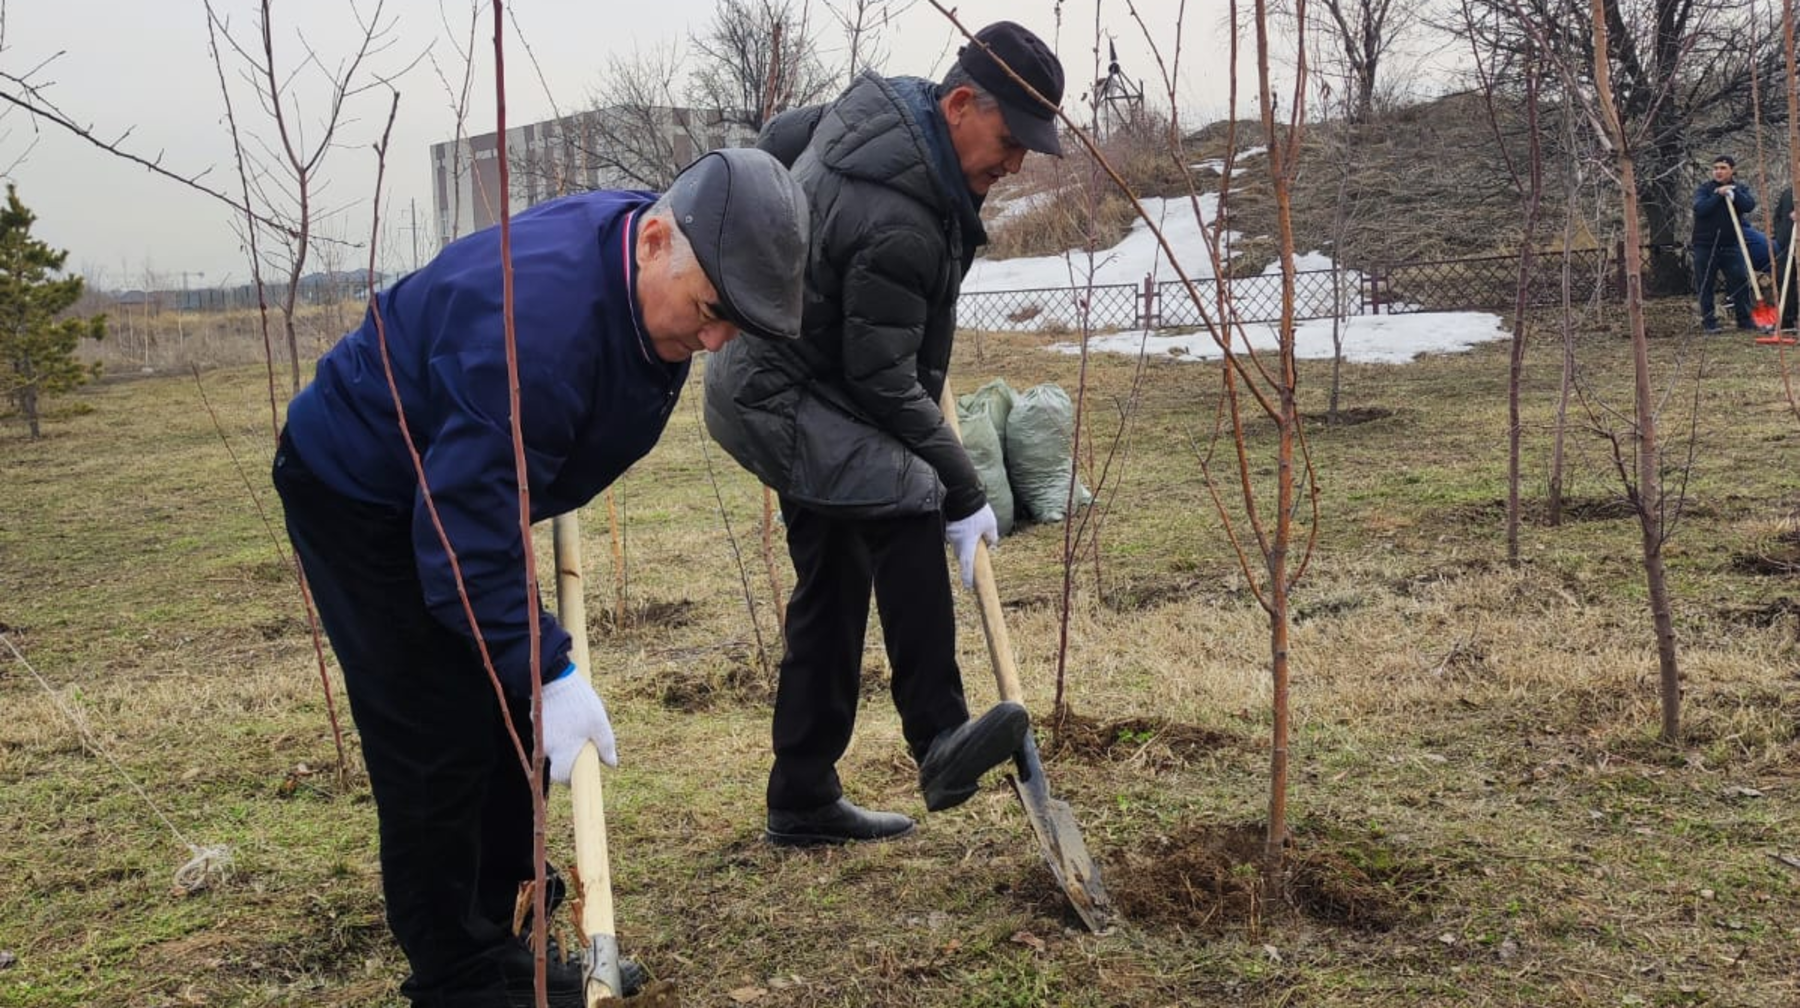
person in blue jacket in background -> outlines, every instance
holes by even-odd
[[[1768,238],[1758,229],[1747,222],[1742,223],[1747,252],[1749,253],[1752,268],[1759,274],[1769,274],[1772,268],[1771,249]]]
[[[1732,210],[1741,222],[1757,205],[1749,186],[1735,178],[1735,160],[1726,154],[1713,158],[1710,178],[1697,187],[1693,207],[1692,253],[1694,274],[1703,331],[1712,333],[1720,331],[1715,312],[1715,284],[1717,274],[1723,272],[1738,330],[1756,329],[1750,314],[1751,303],[1748,272],[1732,223]]]
[[[608,766],[618,762],[605,704],[570,662],[570,636],[540,604],[535,629],[529,622],[504,336],[500,229],[490,228],[453,242],[421,269],[381,292],[363,323],[320,359],[314,380],[291,403],[272,468],[290,537],[343,674],[377,808],[387,919],[412,968],[401,992],[417,1006],[486,1008],[534,1003],[533,956],[512,931],[520,882],[534,877],[531,792],[506,724],[532,749],[531,676],[541,677],[544,745],[552,781],[566,784],[577,752],[591,740]],[[605,190],[557,199],[520,213],[510,226],[521,428],[533,522],[583,506],[652,448],[677,401],[694,353],[719,349],[740,332],[784,340],[798,336],[808,229],[807,201],[778,159],[752,148],[711,151],[683,170],[666,194]],[[557,959],[550,964],[550,1004],[583,1005],[581,966]],[[506,698],[503,708],[464,609],[464,592]],[[441,541],[412,457],[415,450],[452,558]],[[536,629],[541,660],[531,668],[530,637]]]

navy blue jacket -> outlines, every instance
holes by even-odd
[[[1746,245],[1754,269],[1765,274],[1771,270],[1771,253],[1770,244],[1766,236],[1747,222],[1743,222],[1743,229]]]
[[[1717,195],[1718,184],[1709,178],[1697,188],[1694,199],[1693,247],[1708,250],[1719,244],[1735,246],[1737,241],[1725,199]],[[1731,183],[1734,187],[1732,201],[1740,221],[1745,221],[1757,204],[1750,187],[1740,179]]]
[[[635,294],[635,224],[657,196],[641,192],[596,192],[559,199],[521,212],[511,226],[522,431],[533,522],[570,511],[591,500],[655,445],[677,400],[689,366],[658,359],[644,333]],[[529,629],[504,342],[499,229],[491,228],[453,242],[426,266],[379,294],[381,319],[406,422],[495,667],[510,692],[529,694]],[[425,507],[385,375],[374,311],[320,360],[314,381],[290,403],[286,428],[299,457],[322,481],[346,496],[409,511],[426,605],[438,620],[472,638],[448,559]],[[551,613],[540,608],[541,674],[550,679],[567,666],[570,639]]]

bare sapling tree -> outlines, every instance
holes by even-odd
[[[1616,432],[1602,431],[1612,444],[1612,461],[1638,522],[1658,661],[1662,740],[1670,745],[1679,744],[1681,681],[1663,551],[1680,515],[1679,500],[1665,496],[1663,448],[1658,441],[1658,421],[1662,400],[1652,387],[1644,306],[1646,284],[1638,255],[1628,254],[1624,259],[1625,299],[1633,358],[1633,409],[1631,425],[1622,437]],[[1591,33],[1586,62],[1579,62],[1566,50],[1551,46],[1545,25],[1527,23],[1527,31],[1549,56],[1546,64],[1559,75],[1567,93],[1580,101],[1618,187],[1626,250],[1640,248],[1642,239],[1635,154],[1640,144],[1654,141],[1653,124],[1631,124],[1613,88],[1611,65],[1622,51],[1609,43],[1613,21],[1606,12],[1607,0],[1592,0],[1586,24]],[[1673,75],[1679,72],[1679,62],[1667,66]]]
[[[1395,4],[1393,0],[1320,0],[1327,16],[1313,29],[1326,39],[1341,78],[1346,86],[1342,100],[1350,124],[1365,124],[1373,120],[1384,60],[1418,21],[1420,6],[1406,3]]]
[[[1556,402],[1552,425],[1550,466],[1546,489],[1546,524],[1552,528],[1561,526],[1563,512],[1569,407],[1572,398],[1576,374],[1574,330],[1574,259],[1570,253],[1574,245],[1579,203],[1582,158],[1578,148],[1577,119],[1568,103],[1564,101],[1560,117],[1565,146],[1563,258],[1559,275],[1561,302],[1559,326],[1561,354],[1561,364]]]
[[[1520,198],[1521,216],[1507,389],[1508,411],[1507,443],[1508,449],[1507,490],[1504,524],[1507,563],[1516,567],[1520,561],[1522,415],[1521,390],[1529,333],[1544,182],[1540,121],[1542,62],[1529,38],[1515,68],[1507,65],[1510,55],[1503,50],[1490,55],[1478,47],[1471,47],[1472,68],[1482,97],[1487,119],[1512,186]],[[1502,105],[1520,107],[1524,115],[1523,127],[1527,145],[1523,157],[1515,159],[1507,139],[1508,127],[1503,125]],[[1504,83],[1518,80],[1518,94],[1500,95]],[[1466,0],[1462,9],[1465,20],[1477,16]],[[1476,38],[1472,26],[1466,37]]]
[[[835,91],[839,77],[822,63],[817,53],[818,42],[806,0],[796,5],[794,0],[721,0],[708,27],[690,37],[696,68],[687,88],[690,106],[718,111],[729,121],[740,123],[754,132],[760,131],[769,117],[789,108],[816,103]]]
[[[1267,369],[1251,354],[1258,367],[1244,373],[1245,387],[1277,430],[1274,507],[1258,502],[1251,474],[1248,440],[1235,370],[1226,367],[1226,393],[1245,509],[1263,567],[1255,573],[1246,561],[1244,568],[1270,621],[1272,712],[1269,807],[1264,856],[1270,884],[1276,883],[1288,838],[1286,809],[1289,763],[1290,593],[1305,569],[1316,527],[1317,492],[1312,482],[1297,399],[1298,376],[1295,362],[1294,243],[1291,194],[1307,95],[1306,35],[1308,27],[1305,0],[1295,2],[1291,26],[1297,60],[1285,137],[1278,128],[1275,113],[1278,96],[1271,81],[1271,18],[1267,0],[1255,0],[1253,18],[1262,129],[1268,152],[1268,173],[1276,210],[1282,281],[1282,300],[1277,360]],[[1295,526],[1301,502],[1296,488],[1301,474],[1307,477],[1312,518],[1301,530]],[[1307,533],[1299,557],[1294,557],[1297,531]],[[1263,382],[1260,388],[1248,383],[1252,377]]]
[[[459,237],[464,174],[471,171],[471,164],[460,154],[468,136],[467,127],[474,76],[476,39],[483,11],[480,0],[469,0],[468,28],[461,38],[452,30],[447,11],[439,8],[445,35],[456,57],[447,69],[434,52],[426,54],[446,97],[453,124],[449,163],[445,165],[447,206],[432,208],[441,223],[438,238],[439,247]],[[475,198],[484,198],[488,195],[478,191]]]
[[[265,212],[285,225],[264,235],[264,265],[285,276],[277,305],[281,314],[293,393],[301,389],[301,352],[297,324],[297,307],[318,220],[334,211],[322,204],[320,181],[327,155],[339,145],[338,132],[352,117],[350,105],[405,70],[404,66],[381,72],[369,65],[395,45],[392,19],[384,21],[383,0],[376,0],[366,19],[357,11],[360,37],[348,55],[331,64],[297,32],[299,55],[291,68],[277,53],[273,0],[261,0],[255,44],[248,44],[207,6],[208,13],[225,45],[238,59],[242,83],[252,88],[273,136],[245,135],[251,142],[244,150],[252,198]],[[322,110],[312,113],[304,86],[316,82],[323,94]]]
[[[1329,196],[1323,222],[1331,252],[1331,326],[1332,354],[1325,423],[1334,427],[1341,421],[1345,322],[1361,300],[1361,279],[1351,264],[1363,259],[1363,233],[1372,220],[1382,220],[1392,211],[1387,195],[1404,180],[1386,178],[1381,166],[1366,155],[1370,138],[1381,129],[1372,95],[1367,110],[1358,112],[1360,83],[1355,68],[1342,58],[1334,59],[1323,56],[1330,46],[1315,39],[1314,79],[1320,118],[1308,135],[1309,145],[1320,155],[1312,159],[1328,177],[1329,186],[1317,186],[1317,193]]]
[[[676,42],[608,57],[607,68],[589,98],[592,111],[568,119],[561,142],[575,161],[602,185],[621,185],[660,191],[667,188],[680,168],[704,151],[748,140],[747,129],[734,126],[718,108],[683,108],[674,83],[686,77],[682,53]]]
[[[1800,68],[1796,59],[1796,30],[1793,3],[1782,3],[1782,27],[1784,72],[1781,87],[1788,111],[1787,141],[1791,182],[1788,192],[1791,203],[1800,193],[1800,76]],[[1800,278],[1800,266],[1795,259],[1796,252],[1800,252],[1800,222],[1776,220],[1772,226],[1780,231],[1771,231],[1772,241],[1778,233],[1786,236],[1788,253],[1777,267],[1781,272],[1777,299],[1780,312],[1785,316],[1791,313],[1790,302],[1796,297],[1795,284]],[[1785,340],[1778,336],[1777,343],[1784,394],[1792,412],[1800,418],[1800,400],[1796,396]],[[1784,316],[1779,325],[1786,326],[1790,320]]]
[[[824,0],[824,5],[832,18],[836,21],[845,39],[845,62],[843,78],[845,86],[864,70],[880,71],[889,54],[885,34],[893,20],[913,6],[916,0]]]
[[[1275,116],[1276,93],[1270,72],[1271,14],[1266,0],[1257,0],[1251,24],[1254,31],[1262,127],[1269,154],[1268,176],[1276,205],[1282,277],[1282,305],[1277,352],[1272,359],[1247,347],[1225,283],[1217,285],[1222,312],[1213,312],[1160,226],[1089,134],[1060,109],[1056,114],[1066,129],[1128,198],[1201,315],[1204,326],[1221,351],[1223,392],[1214,429],[1214,442],[1228,436],[1235,486],[1229,492],[1215,472],[1210,451],[1201,453],[1202,475],[1250,587],[1269,619],[1273,701],[1269,812],[1264,850],[1268,884],[1278,886],[1288,838],[1287,814],[1290,593],[1303,577],[1316,542],[1319,492],[1300,422],[1295,361],[1294,254],[1291,195],[1307,87],[1305,7],[1300,5],[1286,26],[1299,51],[1288,120],[1278,126]],[[1255,474],[1265,467],[1253,445],[1251,409],[1275,426],[1272,486],[1258,486]],[[1206,247],[1216,276],[1223,276],[1219,229],[1214,227]],[[1237,79],[1238,21],[1233,10],[1230,79]],[[974,45],[973,36],[939,0],[929,0]],[[1043,100],[1031,85],[1008,70],[1009,76],[1029,94]],[[1231,157],[1228,152],[1224,179],[1231,179]],[[1238,496],[1235,508],[1225,496],[1232,491]]]

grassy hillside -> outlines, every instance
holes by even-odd
[[[771,680],[758,644],[777,640],[755,538],[759,489],[698,436],[693,387],[660,447],[618,487],[628,568],[615,572],[603,506],[584,511],[597,673],[618,727],[623,768],[606,779],[622,944],[694,1005],[823,1006],[1769,1006],[1800,1003],[1800,642],[1800,494],[1793,481],[1800,434],[1775,352],[1737,338],[1698,339],[1685,302],[1655,306],[1654,371],[1685,515],[1667,549],[1686,687],[1684,744],[1656,743],[1655,660],[1635,526],[1622,508],[1604,431],[1621,431],[1632,379],[1619,310],[1586,321],[1577,341],[1585,403],[1571,412],[1568,522],[1541,524],[1559,355],[1544,341],[1528,357],[1524,563],[1503,563],[1506,346],[1397,366],[1346,366],[1343,404],[1362,422],[1308,427],[1320,496],[1317,546],[1296,596],[1291,872],[1285,901],[1262,900],[1249,855],[1267,803],[1268,629],[1202,477],[1202,457],[1226,480],[1236,468],[1210,439],[1221,384],[1212,365],[1105,358],[1089,362],[1090,484],[1107,505],[1098,548],[1081,559],[1063,626],[1062,527],[1031,526],[1001,543],[995,565],[1054,791],[1071,803],[1123,915],[1111,933],[1089,935],[1060,900],[1009,790],[997,780],[962,809],[926,817],[885,688],[885,660],[872,633],[863,717],[842,771],[853,800],[924,817],[917,837],[880,847],[780,854],[760,842]],[[101,383],[49,418],[42,442],[0,425],[0,630],[30,663],[0,653],[0,1007],[396,1005],[404,965],[381,919],[372,805],[355,763],[340,781],[318,668],[265,476],[272,438],[265,377],[250,369]],[[1079,361],[992,333],[958,350],[956,383],[1077,384]],[[972,704],[995,696],[972,598],[960,594],[961,647]],[[233,870],[195,893],[174,883],[193,846],[227,845]],[[1252,422],[1251,474],[1265,488],[1273,466],[1266,422]],[[1304,409],[1323,411],[1329,364],[1301,364]],[[571,852],[566,793],[556,792],[549,833],[559,861]],[[1054,738],[1047,727],[1059,667],[1065,669],[1071,720]],[[738,563],[757,593],[753,626]]]

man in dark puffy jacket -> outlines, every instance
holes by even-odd
[[[969,585],[977,540],[997,541],[996,521],[968,456],[940,413],[961,280],[986,237],[977,210],[993,182],[1019,170],[1028,149],[1060,156],[1053,108],[1061,99],[1064,77],[1059,60],[1038,37],[1016,24],[1001,21],[978,32],[942,83],[864,74],[830,105],[793,110],[770,121],[758,143],[792,167],[812,206],[812,238],[801,340],[785,344],[739,342],[710,357],[706,370],[705,415],[708,430],[732,456],[778,493],[795,575],[772,727],[774,759],[767,790],[767,838],[779,846],[889,839],[914,830],[907,815],[864,810],[844,799],[836,768],[855,727],[871,587],[892,671],[891,689],[928,811],[947,809],[974,795],[982,775],[1020,748],[1029,723],[1023,706],[1007,702],[970,721],[956,657],[952,597],[940,543],[949,539]],[[1039,92],[1041,101],[1005,73],[1002,61]]]
[[[1700,185],[1695,193],[1692,250],[1694,272],[1703,329],[1711,334],[1720,330],[1715,312],[1715,278],[1718,273],[1724,274],[1738,330],[1753,330],[1748,272],[1732,217],[1732,208],[1741,222],[1755,207],[1756,201],[1748,185],[1735,179],[1735,161],[1731,156],[1719,155],[1712,163],[1712,177]]]
[[[614,738],[604,704],[570,660],[571,638],[527,586],[505,346],[499,228],[453,241],[428,264],[381,293],[365,321],[320,359],[314,381],[291,402],[272,471],[291,539],[343,674],[377,808],[386,916],[413,969],[401,992],[419,1006],[490,1008],[534,1004],[534,958],[511,933],[520,882],[534,877],[531,790],[512,736],[533,750],[532,679],[541,681],[543,741],[551,779],[566,784],[576,756],[591,742],[605,763],[617,765]],[[552,201],[518,214],[509,227],[520,413],[530,515],[536,521],[576,509],[617,478],[658,441],[697,351],[719,349],[742,331],[772,338],[797,338],[808,227],[805,198],[784,166],[764,152],[744,149],[707,153],[683,171],[667,193],[595,192]],[[581,967],[558,959],[549,965],[549,1004],[585,1005]]]
[[[1779,329],[1790,332],[1795,329],[1800,299],[1800,264],[1794,261],[1795,207],[1793,187],[1789,186],[1782,191],[1775,211],[1773,224],[1775,244],[1772,265],[1776,290],[1770,296],[1782,299]]]

